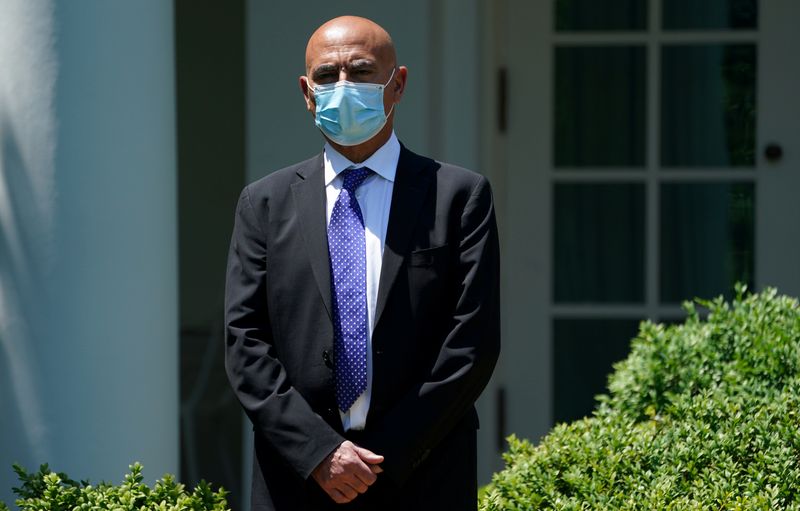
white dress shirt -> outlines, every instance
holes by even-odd
[[[366,294],[368,319],[367,346],[367,384],[365,392],[359,397],[347,412],[340,412],[343,426],[345,431],[352,429],[357,430],[364,429],[370,404],[372,380],[372,336],[384,246],[395,176],[400,153],[400,145],[394,131],[389,140],[364,162],[356,164],[346,158],[326,143],[324,150],[324,167],[326,194],[326,221],[329,225],[333,208],[339,196],[343,179],[339,174],[346,169],[352,167],[367,167],[375,173],[366,179],[356,190],[355,195],[361,209],[365,227],[366,259]]]

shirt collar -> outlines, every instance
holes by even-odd
[[[394,181],[401,148],[399,141],[393,131],[388,141],[363,162],[358,164],[352,162],[337,151],[328,143],[325,144],[324,151],[324,162],[325,186],[329,186],[338,174],[348,168],[353,167],[367,167],[382,177],[392,182]]]

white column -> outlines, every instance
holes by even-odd
[[[0,7],[0,175],[0,410],[0,498],[10,503],[11,462],[18,461],[32,469],[43,462],[78,479],[119,481],[131,462],[142,461],[148,481],[178,470],[178,374],[177,241],[173,31],[172,1],[84,0],[58,3],[51,0],[4,0]]]

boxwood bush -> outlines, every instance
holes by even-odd
[[[736,298],[729,303],[720,298],[697,303],[709,313],[703,320],[693,304],[684,304],[689,316],[683,324],[667,325],[644,322],[632,343],[630,357],[616,364],[609,381],[609,395],[599,396],[593,416],[568,424],[558,425],[537,445],[510,436],[505,469],[496,474],[479,499],[481,511],[498,510],[800,510],[800,310],[797,299],[778,295],[774,288],[749,296],[743,286],[737,286]]]
[[[38,472],[29,473],[19,465],[13,465],[22,485],[12,490],[18,497],[16,504],[21,511],[88,511],[103,510],[126,511],[227,511],[226,491],[221,488],[215,492],[204,480],[200,482],[193,491],[187,492],[185,486],[179,483],[170,475],[166,475],[155,483],[152,489],[143,483],[142,466],[137,463],[130,466],[130,473],[125,476],[122,484],[118,485],[103,483],[93,486],[87,481],[75,482],[64,474],[51,471],[47,465],[42,465]],[[0,511],[9,511],[7,507],[0,501]]]

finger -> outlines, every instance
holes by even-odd
[[[363,481],[353,473],[349,473],[341,480],[337,487],[345,486],[345,485],[350,487],[359,494],[364,493],[367,491],[369,484]]]
[[[352,480],[354,481],[349,481],[344,484],[349,485],[356,493],[361,494],[365,493],[369,486],[357,479]]]
[[[348,499],[342,492],[335,488],[333,488],[328,491],[329,496],[337,503],[342,504],[350,502],[353,499]]]
[[[354,499],[358,494],[352,487],[345,483],[342,483],[335,488],[346,497],[348,502]]]
[[[352,446],[361,459],[366,462],[371,464],[375,464],[380,463],[384,461],[384,457],[380,455],[376,454],[369,450],[365,448],[354,445]]]
[[[353,466],[352,475],[359,481],[367,486],[371,485],[375,482],[377,478],[370,468],[372,465],[365,464],[365,463],[359,460],[358,464]]]
[[[383,469],[379,466],[381,465],[369,465],[369,467],[373,474],[379,474],[383,472]]]

